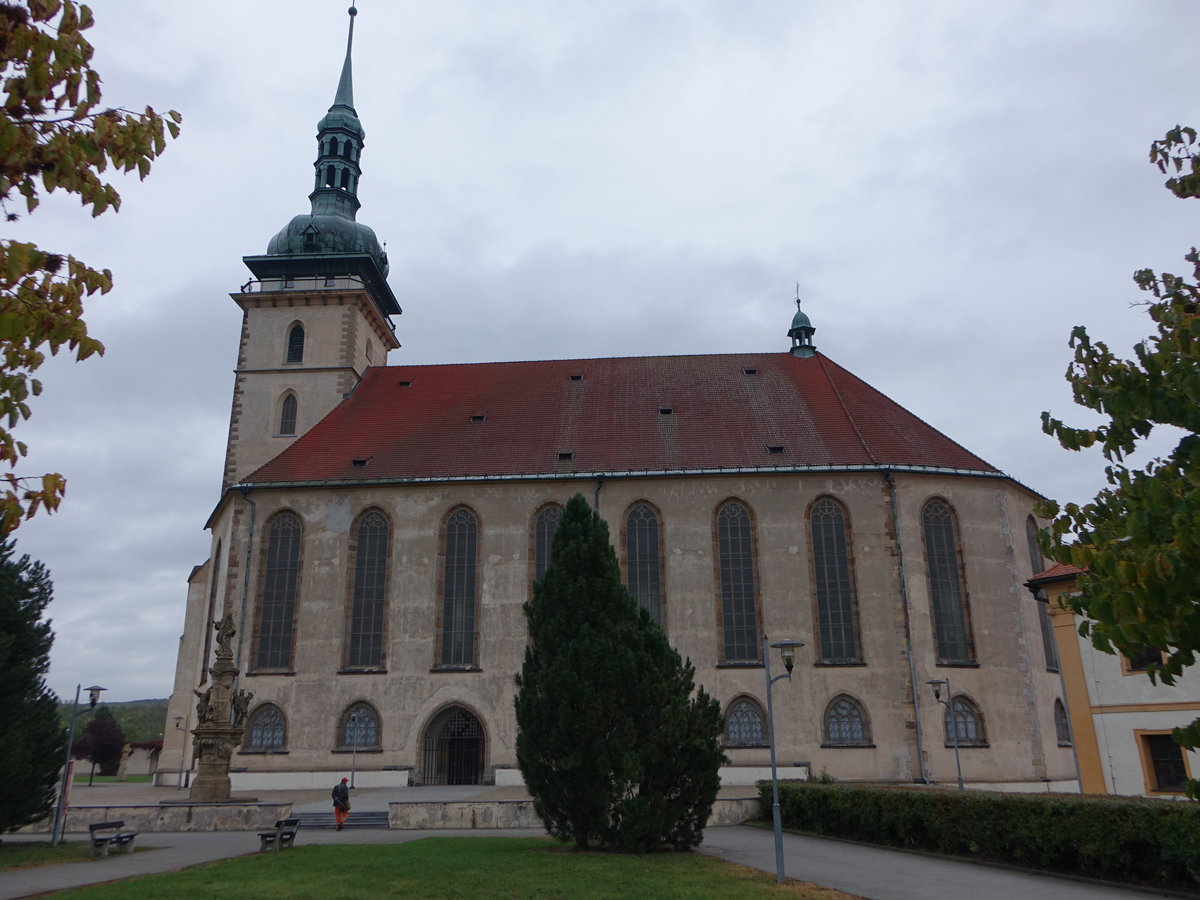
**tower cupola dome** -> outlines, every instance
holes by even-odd
[[[812,336],[816,329],[811,323],[810,319],[800,308],[800,300],[798,296],[795,301],[797,306],[797,310],[793,318],[788,334],[792,341],[791,353],[795,356],[802,358],[812,357],[816,349],[812,341]]]

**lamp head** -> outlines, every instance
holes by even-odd
[[[805,646],[803,642],[788,639],[772,643],[770,647],[779,648],[786,671],[790,675],[794,667],[794,663],[796,650]]]
[[[106,688],[97,685],[93,685],[86,689],[89,694],[90,707],[94,708],[98,701],[100,693],[106,690]]]
[[[947,683],[943,680],[935,680],[937,679],[926,682],[932,689],[936,700],[940,701],[941,697],[941,687]]]

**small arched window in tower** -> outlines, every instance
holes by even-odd
[[[303,363],[304,350],[305,332],[303,325],[296,323],[289,331],[285,362],[289,364]]]
[[[296,434],[296,429],[298,410],[298,403],[295,395],[290,393],[282,399],[280,410],[279,435],[289,436]]]
[[[344,158],[350,158],[351,154],[352,143],[348,138],[342,145],[340,149],[340,156]]]
[[[326,187],[335,187],[336,171],[334,165],[328,165],[326,171]]]

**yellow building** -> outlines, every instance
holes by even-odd
[[[1197,770],[1197,752],[1184,752],[1171,737],[1172,730],[1200,716],[1200,691],[1191,672],[1172,685],[1151,682],[1146,673],[1146,661],[1100,651],[1078,633],[1079,619],[1063,602],[1074,590],[1082,571],[1073,565],[1057,564],[1032,578],[1027,585],[1047,603],[1061,662],[1070,731],[1063,739],[1073,738],[1083,793],[1180,797],[1186,780]]]

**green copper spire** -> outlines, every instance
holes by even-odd
[[[353,219],[359,206],[356,191],[361,172],[359,165],[365,134],[353,105],[352,66],[353,27],[357,10],[351,5],[346,55],[333,104],[318,125],[318,159],[314,164],[316,171],[315,191],[310,195],[313,205],[313,214],[327,214],[342,215]]]
[[[357,12],[355,7],[351,6],[348,11],[350,19],[346,53],[338,86],[333,105],[347,107],[353,112],[352,59],[352,51],[354,23]]]
[[[313,275],[335,276],[354,273],[364,277],[376,289],[377,301],[386,314],[398,314],[400,310],[386,282],[388,265],[386,253],[372,229],[355,220],[360,204],[357,195],[365,133],[353,104],[352,55],[356,8],[351,5],[346,52],[333,103],[318,124],[314,187],[310,195],[311,213],[296,216],[270,240],[265,257],[246,257],[247,264],[258,277]]]

